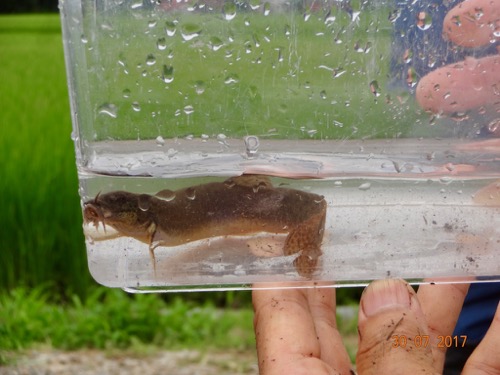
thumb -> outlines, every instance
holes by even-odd
[[[359,337],[359,347],[356,362],[358,373],[363,375],[376,374],[439,374],[435,367],[426,323],[415,293],[407,283],[401,280],[381,280],[374,282],[367,287],[363,293],[360,304],[358,327]]]

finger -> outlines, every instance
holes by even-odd
[[[349,373],[352,366],[341,336],[337,328],[336,317],[335,289],[331,288],[315,288],[306,290],[309,307],[314,323],[321,350],[321,359],[341,373]]]
[[[418,302],[416,294],[410,286],[401,280],[382,280],[374,282],[367,287],[361,298],[358,327],[359,331],[359,347],[356,362],[358,372],[363,375],[386,374],[437,374],[433,361],[431,348],[426,342],[427,335],[425,318]]]
[[[317,335],[312,315],[309,309],[307,296],[305,290],[291,289],[281,290],[254,290],[253,295],[254,315],[254,327],[255,331],[260,374],[264,375],[279,374],[339,374],[333,368],[320,359],[321,355],[320,341]]]
[[[443,21],[443,35],[449,40],[458,45],[466,47],[475,47],[485,45],[500,40],[500,6],[498,1],[484,0],[476,0],[474,1],[465,1],[456,6],[448,12]]]
[[[439,344],[439,337],[447,337],[452,335],[462,308],[465,297],[469,288],[469,284],[448,284],[434,285],[430,284],[420,286],[417,294],[421,308],[424,313],[427,324],[429,336],[430,336],[429,345],[432,350],[436,368],[442,370],[444,363],[446,351],[446,347]]]
[[[462,374],[465,375],[500,375],[500,357],[499,353],[500,343],[500,305],[499,305],[491,325],[485,336],[479,345],[469,358],[464,367]]]
[[[500,110],[500,54],[477,59],[470,57],[464,61],[439,68],[424,76],[419,82],[416,91],[416,98],[420,106],[425,110],[435,113],[444,113],[465,112],[471,109],[483,106],[491,106]]]

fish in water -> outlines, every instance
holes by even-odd
[[[298,254],[294,261],[297,272],[302,276],[310,278],[315,269],[322,253],[321,246],[324,230],[327,204],[323,196],[294,189],[273,186],[268,177],[257,175],[243,175],[230,178],[223,182],[214,182],[181,189],[176,191],[162,190],[155,195],[130,193],[125,191],[115,191],[98,195],[84,204],[84,222],[93,224],[97,228],[99,224],[112,227],[122,236],[132,237],[149,245],[150,255],[155,265],[154,251],[157,246],[175,246],[199,240],[220,236],[242,236],[262,232],[287,234],[283,250],[284,255]]]

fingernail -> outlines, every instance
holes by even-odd
[[[388,280],[380,280],[372,282],[369,286],[366,287],[363,293],[360,306],[366,316],[369,317],[384,309],[391,307],[397,307],[410,308],[414,291],[404,280],[390,279]]]

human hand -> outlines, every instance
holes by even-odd
[[[500,111],[500,55],[494,55],[478,59],[471,57],[464,61],[452,64],[436,69],[421,79],[417,87],[416,96],[419,105],[426,110],[436,113],[444,113],[465,112],[474,108],[484,108],[493,107],[494,112]],[[461,47],[472,48],[487,45],[500,40],[500,1],[484,0],[466,0],[453,8],[446,16],[443,23],[443,34],[444,38]]]
[[[383,280],[374,282],[367,287],[361,299],[358,325],[359,339],[359,348],[356,360],[358,375],[393,373],[404,374],[426,373],[431,374],[442,374],[446,347],[439,345],[440,337],[451,337],[468,288],[467,284],[433,285],[422,285],[417,293],[402,280]],[[335,314],[335,289],[310,289],[258,290],[253,292],[255,315],[254,319],[260,375],[285,374],[309,374],[313,375],[332,374],[350,374],[354,373],[336,325]],[[500,374],[500,356],[495,352],[500,346],[500,312],[498,312],[486,337],[470,358],[464,370],[466,375]],[[418,337],[429,338],[427,346],[423,340],[420,345],[410,338]],[[398,345],[398,339],[406,338],[405,346]]]

